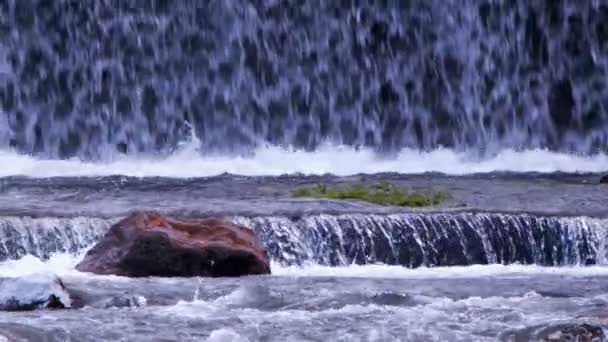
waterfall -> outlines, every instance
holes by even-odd
[[[258,146],[275,145],[314,150],[326,143],[392,152],[407,148],[426,151],[442,147],[474,153],[491,153],[505,149],[544,149],[591,154],[608,150],[608,88],[605,83],[608,64],[608,7],[604,1],[419,0],[397,1],[260,1],[254,0],[232,1],[132,1],[7,0],[0,2],[0,126],[0,149],[11,147],[20,152],[53,158],[111,159],[116,153],[157,155],[172,153],[183,139],[195,131],[203,153],[245,153]]]

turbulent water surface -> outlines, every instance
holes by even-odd
[[[580,323],[606,328],[608,267],[608,216],[605,211],[606,191],[597,174],[493,174],[464,176],[378,174],[344,177],[324,176],[245,177],[228,175],[190,179],[109,177],[87,178],[29,178],[18,176],[0,179],[0,196],[4,210],[0,222],[0,283],[11,277],[50,272],[60,275],[71,293],[86,299],[89,306],[76,310],[23,313],[7,312],[0,314],[0,334],[11,340],[80,341],[116,340],[133,341],[166,340],[193,341],[320,341],[328,338],[344,341],[496,341],[524,341],[559,336],[559,331]],[[177,215],[197,216],[220,215],[254,229],[272,257],[272,275],[231,279],[134,279],[81,274],[72,268],[86,249],[114,223],[134,208],[154,209]],[[290,198],[291,189],[321,181],[341,185],[357,181],[374,182],[386,179],[406,187],[448,187],[453,197],[438,208],[422,210],[380,207],[363,203]],[[462,203],[480,196],[476,202]]]
[[[594,332],[608,331],[608,185],[599,183],[608,166],[608,3],[598,0],[429,0],[387,1],[161,0],[139,1],[0,0],[0,298],[37,295],[33,273],[57,273],[75,298],[89,303],[82,309],[0,313],[0,341],[491,341],[568,340],[567,334],[587,325]],[[114,223],[138,208],[179,216],[220,216],[253,228],[271,257],[273,275],[228,279],[131,279],[83,274],[73,268],[82,256]],[[362,202],[292,198],[295,189],[320,183],[339,186],[382,181],[412,190],[445,192],[449,196],[438,206],[422,209],[383,207]],[[28,277],[23,288],[7,286],[18,276]]]
[[[519,341],[536,340],[549,336],[561,327],[576,323],[588,323],[605,326],[608,301],[605,292],[608,271],[602,267],[541,268],[529,266],[480,266],[461,268],[428,268],[412,270],[386,266],[352,266],[340,268],[307,267],[303,268],[286,268],[273,265],[274,276],[251,277],[239,279],[154,279],[132,280],[121,278],[91,277],[69,271],[75,259],[59,255],[45,264],[30,257],[0,265],[0,272],[4,277],[35,271],[51,270],[62,274],[66,286],[76,292],[86,293],[93,305],[81,310],[0,314],[2,334],[8,338],[53,341],[77,340],[82,341],[113,340],[136,341],[201,341],[320,341],[329,338],[340,341],[389,341],[400,340],[423,341]]]

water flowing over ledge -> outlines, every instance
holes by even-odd
[[[482,264],[532,264],[549,266],[607,264],[608,219],[586,217],[546,217],[484,213],[434,214],[409,214],[388,215],[316,215],[297,217],[262,216],[254,217],[231,217],[234,221],[252,227],[266,246],[273,262],[284,266],[313,264],[331,266],[344,266],[354,264],[382,264],[406,266],[411,268],[425,266],[429,267]],[[75,218],[35,218],[3,217],[0,221],[1,244],[0,253],[2,260],[20,258],[27,254],[43,258],[59,252],[75,253],[89,246],[101,236],[115,220],[79,217]]]
[[[340,265],[381,263],[411,267],[483,264],[509,264],[514,263],[548,265],[582,265],[606,263],[606,240],[608,229],[608,220],[579,217],[573,218],[538,217],[525,215],[478,214],[407,214],[403,215],[344,215],[336,216],[322,215],[298,218],[264,217],[237,220],[255,229],[266,244],[272,259],[287,264],[313,263],[336,266]]]
[[[80,217],[72,218],[41,218],[19,217],[0,217],[0,260],[15,259],[28,255],[34,256],[45,259],[56,253],[76,253],[90,246],[109,229],[114,220],[109,220],[97,218]]]

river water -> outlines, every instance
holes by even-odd
[[[0,294],[20,275],[30,279],[14,295],[33,295],[39,274],[58,274],[73,295],[89,303],[82,309],[0,313],[0,341],[492,341],[567,340],[567,330],[607,329],[608,187],[598,181],[608,170],[608,4],[599,0],[521,0],[286,1],[108,0],[90,1],[0,0]],[[130,279],[82,274],[73,268],[83,254],[118,220],[141,208],[181,217],[220,216],[253,228],[272,258],[272,275],[229,279]],[[292,198],[292,190],[321,183],[339,186],[383,181],[411,190],[447,192],[448,196],[439,206],[422,209],[383,207],[360,202]]]
[[[98,341],[102,340],[137,341],[318,341],[329,339],[343,341],[524,341],[544,339],[560,327],[575,323],[594,324],[605,328],[607,307],[606,286],[608,271],[605,267],[546,267],[511,265],[422,268],[412,270],[404,267],[380,265],[329,267],[318,266],[292,267],[273,265],[273,275],[230,279],[132,279],[83,275],[71,269],[77,258],[59,254],[45,263],[29,256],[16,262],[5,262],[0,267],[2,276],[50,271],[61,274],[65,284],[72,291],[86,293],[94,304],[79,310],[14,313],[10,312],[0,314],[1,334],[12,340],[53,341]]]
[[[4,211],[0,220],[0,279],[49,273],[59,275],[70,292],[85,299],[88,305],[82,309],[0,313],[0,333],[10,340],[77,341],[119,340],[124,341],[319,341],[329,339],[347,341],[526,341],[558,336],[556,332],[576,323],[607,327],[608,221],[604,206],[607,194],[597,174],[490,173],[466,176],[382,174],[347,176],[301,176],[259,177],[224,175],[207,178],[64,177],[60,178],[9,177],[1,178],[0,198]],[[85,252],[111,225],[133,209],[155,209],[172,215],[199,216],[218,215],[253,228],[268,250],[272,260],[272,275],[232,279],[132,279],[82,274],[73,268]],[[297,187],[322,182],[340,185],[363,181],[371,183],[387,179],[402,186],[447,189],[452,197],[439,207],[431,209],[408,209],[376,206],[357,202],[292,199],[288,193]]]

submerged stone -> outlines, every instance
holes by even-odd
[[[270,273],[269,258],[263,246],[251,229],[219,219],[180,219],[164,217],[155,212],[136,212],[113,226],[97,245],[88,252],[84,259],[76,268],[81,271],[102,274],[112,274],[133,277],[157,276],[164,277],[190,277],[194,276],[227,277]]]
[[[567,324],[553,327],[546,330],[540,336],[542,341],[580,341],[599,342],[605,340],[605,335],[603,329],[600,327],[584,323],[582,324]]]
[[[59,309],[70,308],[72,303],[70,296],[62,282],[57,276],[44,274],[36,274],[15,278],[3,279],[0,284],[0,310],[11,311],[26,311],[45,308],[52,309]]]

